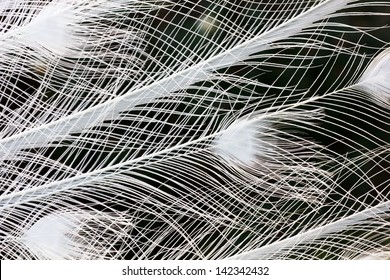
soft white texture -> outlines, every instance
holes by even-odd
[[[388,51],[384,50],[364,71],[366,55],[360,52],[363,44],[344,35],[355,32],[360,36],[371,31],[358,26],[348,27],[337,21],[359,13],[376,18],[387,14],[370,12],[372,8],[390,7],[390,3],[345,0],[215,1],[209,3],[188,1],[131,1],[125,0],[59,1],[7,1],[0,4],[2,19],[0,81],[1,89],[0,134],[0,256],[6,258],[73,259],[155,259],[279,258],[283,259],[336,258],[355,258],[368,252],[387,252],[390,206],[388,197],[389,107],[387,102],[370,102],[388,95]]]
[[[52,211],[48,214],[41,217],[34,222],[30,222],[31,226],[25,229],[20,239],[20,243],[27,248],[33,257],[39,259],[53,259],[57,260],[68,259],[102,259],[106,255],[115,257],[117,253],[115,246],[124,246],[120,243],[125,242],[132,225],[129,217],[124,214],[110,212],[88,211],[79,210],[73,211],[69,208],[62,211]]]
[[[50,214],[41,218],[28,229],[24,234],[22,238],[24,243],[37,257],[47,259],[54,259],[79,258],[82,256],[82,252],[75,251],[76,247],[72,238],[75,238],[77,231],[82,223],[80,215],[61,214]]]
[[[356,258],[356,259],[361,260],[390,260],[390,252],[388,251],[384,251],[380,252],[374,252],[367,254],[365,254]]]
[[[380,53],[370,64],[362,76],[360,80],[363,82],[370,80],[370,79],[375,80],[380,80],[384,82],[389,82],[388,78],[390,73],[390,48],[388,48]]]
[[[257,139],[258,135],[257,128],[246,120],[242,120],[234,123],[215,140],[213,146],[214,146],[213,151],[223,158],[228,162],[232,164],[237,164],[237,159],[241,163],[246,165],[250,165],[254,163],[257,154],[261,148],[256,146]]]
[[[42,47],[58,55],[65,55],[78,45],[81,45],[74,33],[74,27],[78,19],[72,6],[66,1],[55,1],[43,7],[31,21],[24,26],[22,30],[18,35],[18,39],[27,45],[35,49],[38,49]]]
[[[372,93],[373,98],[378,98],[382,101],[390,105],[390,78],[390,48],[388,48],[381,52],[370,64],[365,71],[360,79],[361,87],[365,90]]]

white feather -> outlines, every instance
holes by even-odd
[[[381,24],[371,28],[344,23],[344,19],[362,16],[377,19],[388,18],[389,3],[359,0],[240,1],[165,1],[107,0],[25,1],[0,2],[0,59],[0,85],[2,91],[0,117],[0,252],[1,258],[46,259],[171,259],[190,258],[211,259],[222,258],[245,259],[271,258],[293,259],[386,257],[388,253],[389,213],[389,177],[390,117],[388,76],[389,52],[386,40],[375,34],[380,30],[389,31]],[[371,38],[374,42],[366,45],[352,35]]]

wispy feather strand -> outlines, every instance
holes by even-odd
[[[387,1],[355,0],[238,1],[234,0],[201,1],[105,0],[44,0],[38,1],[4,0],[0,5],[0,257],[7,259],[360,259],[389,258],[390,235],[390,71],[388,26],[390,5]]]

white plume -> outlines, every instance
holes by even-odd
[[[0,2],[0,223],[0,257],[4,259],[365,259],[389,259],[390,231],[390,100],[389,30],[390,2],[370,0],[219,0],[215,1],[91,0],[6,0]]]

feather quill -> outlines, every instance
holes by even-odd
[[[0,151],[0,257],[14,259],[259,259],[374,258],[388,256],[390,225],[389,182],[390,113],[388,75],[388,28],[379,21],[389,18],[390,3],[379,1],[326,0],[268,1],[142,1],[107,0],[27,1],[3,1],[0,5],[1,70]],[[379,20],[376,27],[363,27],[343,19],[368,16]],[[369,38],[371,45],[362,43]]]

